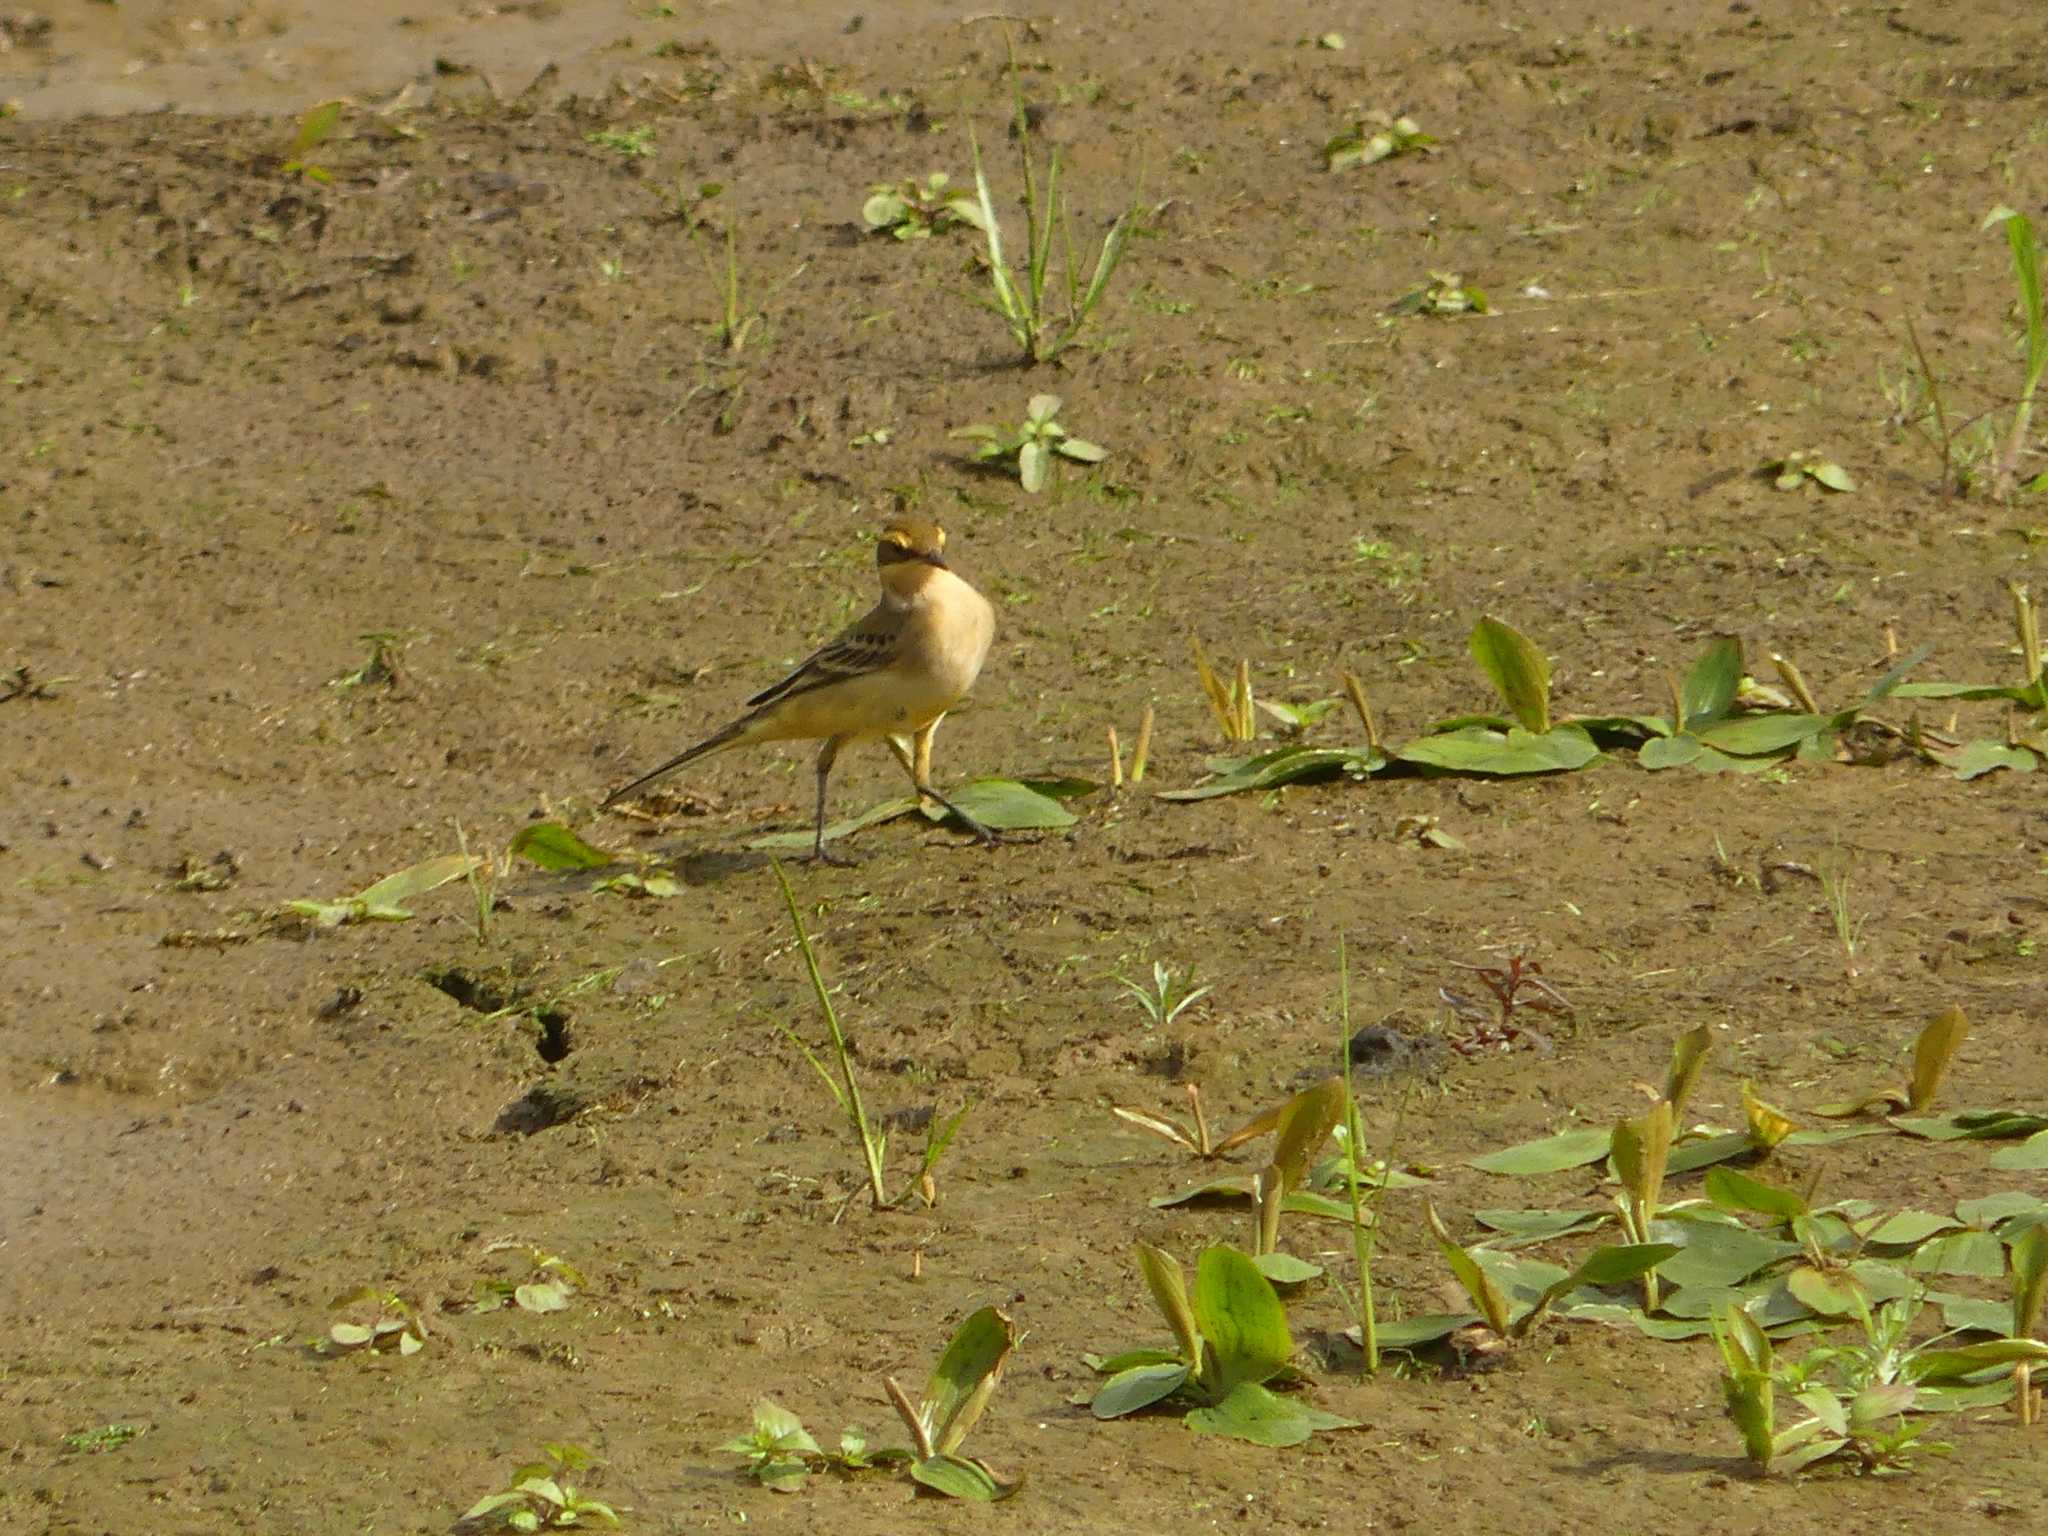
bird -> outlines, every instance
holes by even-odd
[[[840,866],[854,861],[827,851],[824,836],[829,773],[843,747],[878,738],[885,741],[911,778],[917,794],[944,808],[985,845],[999,841],[993,831],[949,800],[930,783],[931,742],[940,720],[974,685],[994,639],[994,609],[980,592],[950,569],[944,557],[946,534],[935,522],[905,517],[888,522],[875,545],[882,598],[866,615],[812,653],[784,678],[746,700],[748,711],[710,736],[605,797],[607,809],[693,761],[736,747],[785,740],[819,739],[813,860]]]

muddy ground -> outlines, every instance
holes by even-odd
[[[1586,3],[1260,8],[1201,3],[1037,16],[1018,46],[1041,135],[1063,146],[1083,240],[1133,199],[1154,205],[1091,335],[1057,367],[1017,368],[958,235],[901,244],[856,228],[871,184],[967,166],[970,124],[1015,196],[1001,33],[944,7],[704,6],[484,7],[406,28],[382,5],[340,38],[306,6],[56,6],[49,30],[10,8],[0,121],[0,662],[27,684],[0,706],[0,1529],[49,1532],[438,1531],[546,1440],[582,1443],[633,1530],[902,1530],[908,1482],[824,1479],[798,1499],[755,1490],[712,1450],[767,1392],[826,1436],[894,1433],[880,1377],[917,1377],[967,1309],[996,1301],[1029,1333],[975,1445],[1028,1487],[1000,1512],[922,1505],[938,1528],[1568,1529],[1623,1513],[1639,1528],[1861,1532],[2003,1512],[2017,1530],[2048,1519],[2040,1443],[1998,1412],[1945,1425],[1958,1447],[1905,1479],[1750,1480],[1720,1406],[1711,1347],[1556,1326],[1495,1370],[1362,1377],[1330,1289],[1295,1303],[1321,1403],[1368,1426],[1283,1453],[1194,1437],[1169,1419],[1093,1423],[1082,1354],[1160,1338],[1127,1244],[1244,1240],[1242,1214],[1147,1207],[1190,1169],[1104,1112],[1110,1101],[1168,1106],[1190,1080],[1233,1122],[1331,1060],[1339,937],[1350,946],[1353,1020],[1454,1033],[1436,998],[1466,963],[1526,950],[1578,1007],[1543,1051],[1461,1057],[1367,1090],[1458,1230],[1476,1207],[1604,1202],[1590,1174],[1519,1185],[1458,1166],[1490,1146],[1638,1110],[1681,1027],[1716,1031],[1696,1117],[1731,1124],[1742,1080],[1792,1112],[1898,1077],[1913,1031],[1951,1002],[1972,1018],[1950,1102],[2041,1106],[2045,822],[2032,778],[1957,779],[1910,757],[1717,778],[1614,761],[1554,779],[1390,779],[1171,805],[1220,745],[1186,658],[1191,633],[1278,699],[1324,698],[1355,668],[1393,739],[1488,701],[1464,638],[1483,611],[1510,619],[1553,655],[1561,710],[1652,710],[1716,629],[1791,655],[1830,702],[1857,697],[1898,644],[1935,646],[1928,676],[2015,677],[2005,582],[2035,577],[2039,505],[1943,496],[1929,444],[1889,418],[1913,321],[1960,417],[2002,404],[2018,384],[2011,282],[1990,207],[2042,212],[2048,19],[2026,4]],[[903,505],[940,517],[1002,622],[983,684],[940,736],[939,775],[1107,776],[1105,730],[1159,712],[1146,784],[1080,800],[1076,827],[991,850],[899,821],[854,838],[859,868],[793,871],[880,1113],[973,1108],[929,1208],[873,1215],[823,1089],[774,1025],[819,1031],[757,835],[805,824],[810,764],[800,749],[713,759],[640,818],[595,814],[602,792],[695,738],[870,599],[872,530]],[[496,851],[540,815],[674,866],[681,894],[640,900],[521,867],[480,934],[463,884],[420,898],[415,919],[308,934],[263,916],[467,845]],[[2014,1188],[1977,1147],[1880,1139],[1778,1158],[1782,1181],[1901,1205]],[[1040,390],[1111,457],[1035,497],[966,465],[953,428],[1016,418]],[[717,181],[762,318],[736,355],[709,337],[719,307],[675,193]],[[411,1359],[317,1358],[333,1295],[370,1283],[424,1308],[432,1340]],[[567,1313],[461,1312],[506,1237],[564,1256],[589,1282]],[[1390,1197],[1378,1279],[1388,1312],[1443,1311],[1447,1281],[1406,1192]],[[1332,176],[1320,143],[1365,108],[1410,112],[1442,151]],[[1161,959],[1215,987],[1169,1028],[1151,1028],[1114,981]],[[1436,270],[1484,288],[1492,316],[1388,318]],[[1777,491],[1747,471],[1806,449],[1841,462],[1857,492]],[[308,176],[284,169],[298,113],[340,91],[354,100]],[[1781,864],[1846,868],[1862,945],[1850,966],[1814,883]],[[873,748],[841,760],[839,809],[897,793],[895,767]],[[114,1423],[140,1432],[109,1450],[64,1438]],[[1420,845],[1418,815],[1465,845]]]

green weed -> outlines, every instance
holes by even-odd
[[[1034,495],[1046,487],[1055,456],[1088,464],[1100,463],[1109,451],[1092,442],[1069,435],[1057,417],[1063,403],[1058,395],[1036,394],[1028,402],[1026,419],[1013,428],[984,423],[957,429],[948,436],[976,442],[975,461],[1014,460],[1023,491]]]
[[[621,1525],[618,1512],[608,1504],[585,1497],[568,1481],[570,1474],[579,1474],[591,1465],[591,1455],[579,1446],[550,1442],[542,1446],[542,1458],[514,1468],[505,1489],[476,1501],[460,1518],[459,1525],[467,1531],[504,1530],[523,1532],[572,1528],[599,1522],[614,1527]]]

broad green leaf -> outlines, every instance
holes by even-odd
[[[376,1336],[373,1327],[349,1322],[336,1322],[329,1326],[329,1337],[334,1343],[345,1348],[355,1348],[369,1343]]]
[[[1199,1369],[1203,1362],[1203,1348],[1198,1320],[1189,1300],[1182,1270],[1177,1260],[1160,1248],[1140,1241],[1134,1245],[1142,1273],[1155,1302],[1168,1324],[1181,1351],[1183,1361],[1192,1369]]]
[[[561,1284],[552,1282],[531,1282],[515,1287],[514,1298],[519,1307],[532,1313],[546,1313],[564,1310],[568,1307],[567,1291]]]
[[[1750,1211],[1771,1216],[1781,1222],[1789,1222],[1808,1213],[1807,1202],[1797,1193],[1768,1184],[1732,1169],[1717,1167],[1707,1173],[1703,1187],[1705,1195],[1715,1206],[1728,1211]]]
[[[984,1306],[962,1320],[927,1382],[918,1410],[933,1449],[942,1456],[955,1450],[984,1410],[1017,1339],[1011,1319],[992,1306]]]
[[[1240,1382],[1213,1405],[1193,1410],[1186,1417],[1187,1428],[1199,1433],[1229,1437],[1271,1447],[1284,1447],[1302,1444],[1313,1435],[1313,1426],[1295,1404],[1252,1382]]]
[[[1999,769],[2008,769],[2022,773],[2031,773],[2040,765],[2036,754],[2026,748],[1990,740],[1973,740],[1952,751],[1931,754],[1952,771],[1957,779],[1967,781]]]
[[[1116,1418],[1153,1405],[1168,1397],[1185,1385],[1190,1375],[1187,1364],[1175,1362],[1135,1366],[1118,1372],[1098,1391],[1091,1405],[1092,1416],[1104,1420]]]
[[[1681,719],[1675,723],[1679,731],[1688,731],[1720,719],[1732,706],[1738,692],[1743,669],[1742,649],[1739,639],[1731,635],[1717,635],[1688,672],[1680,691],[1679,704]]]
[[[1952,1331],[1972,1331],[2003,1335],[2011,1334],[2012,1308],[2007,1302],[1964,1297],[1950,1293],[1929,1291],[1924,1298],[1939,1307],[1944,1329]]]
[[[1694,733],[1704,743],[1722,752],[1738,756],[1754,756],[1775,753],[1796,745],[1828,727],[1829,717],[1799,713],[1768,713],[1735,717],[1701,725]]]
[[[1645,1115],[1618,1121],[1613,1128],[1610,1154],[1616,1177],[1636,1211],[1639,1220],[1646,1222],[1656,1215],[1670,1151],[1673,1107],[1669,1100],[1661,1100]]]
[[[1513,1245],[1543,1242],[1596,1229],[1613,1219],[1613,1212],[1596,1210],[1492,1209],[1472,1212],[1474,1219],[1486,1227],[1506,1235]]]
[[[1059,441],[1056,448],[1061,455],[1078,461],[1092,463],[1103,461],[1108,455],[1108,450],[1090,441],[1072,437],[1068,437]]]
[[[911,1477],[921,1485],[946,1496],[982,1502],[994,1502],[1010,1497],[1021,1486],[1020,1482],[1004,1483],[983,1463],[975,1459],[949,1453],[940,1453],[926,1459],[912,1462],[910,1467]]]
[[[1741,1096],[1749,1137],[1762,1150],[1768,1150],[1778,1145],[1796,1129],[1794,1123],[1780,1111],[1756,1095],[1751,1084],[1746,1079],[1741,1086]]]
[[[2048,1129],[2035,1133],[2017,1145],[1999,1149],[1990,1157],[1990,1166],[2003,1171],[2021,1171],[2048,1168]]]
[[[2017,1228],[2038,1221],[2048,1221],[2048,1201],[2035,1194],[2012,1190],[1977,1198],[1958,1201],[1955,1208],[1957,1218],[1969,1226],[1989,1229],[2016,1218],[2027,1218],[2015,1224]]]
[[[1952,1005],[1923,1029],[1916,1041],[1907,1107],[1917,1113],[1929,1106],[1949,1065],[1968,1033],[1967,1020],[1961,1007]]]
[[[1176,1350],[1157,1348],[1140,1348],[1120,1352],[1112,1356],[1104,1357],[1085,1352],[1081,1357],[1091,1370],[1106,1376],[1113,1376],[1139,1366],[1185,1364]]]
[[[514,1506],[523,1507],[527,1501],[527,1495],[523,1490],[515,1488],[488,1495],[478,1501],[463,1513],[461,1518],[463,1522],[475,1521],[484,1515]]]
[[[2048,1293],[2048,1226],[2037,1224],[2027,1228],[2013,1241],[2010,1252],[2013,1292],[2011,1331],[2016,1337],[2032,1334],[2041,1311],[2044,1295]]]
[[[763,1397],[753,1405],[753,1417],[756,1433],[767,1438],[780,1450],[819,1454],[819,1447],[806,1430],[797,1415],[771,1400]],[[742,1438],[730,1443],[726,1449],[750,1449],[750,1442]]]
[[[593,846],[561,822],[547,821],[527,824],[514,838],[509,850],[512,857],[526,859],[547,871],[602,868],[619,862],[616,857]]]
[[[1698,1286],[1736,1286],[1767,1266],[1801,1251],[1799,1244],[1769,1237],[1744,1228],[1693,1220],[1662,1219],[1652,1224],[1652,1236],[1659,1241],[1680,1243],[1682,1251],[1659,1265],[1664,1282],[1678,1288]]]
[[[997,778],[983,778],[969,781],[947,796],[963,812],[995,830],[1058,830],[1075,824],[1078,818],[1055,798],[1022,782]],[[924,807],[926,818],[943,822],[950,813],[933,803]]]
[[[1450,731],[1420,738],[1399,748],[1394,755],[1399,760],[1450,772],[1503,776],[1577,770],[1599,758],[1599,747],[1586,732],[1572,725],[1562,725],[1538,736],[1516,726],[1504,732],[1478,727]]]
[[[1468,1312],[1456,1314],[1431,1314],[1377,1324],[1377,1342],[1383,1350],[1412,1351],[1442,1340],[1458,1330],[1481,1320],[1478,1313]],[[1346,1333],[1355,1343],[1361,1342],[1359,1329],[1353,1328]]]
[[[1810,460],[1804,465],[1805,473],[1827,489],[1840,493],[1853,492],[1856,483],[1840,465],[1828,460]]]
[[[1326,1273],[1322,1267],[1284,1252],[1272,1251],[1255,1256],[1253,1261],[1262,1273],[1276,1286],[1299,1286]]]
[[[1193,801],[1242,792],[1261,792],[1309,778],[1364,777],[1386,766],[1384,756],[1367,748],[1329,748],[1287,745],[1240,762],[1206,782],[1191,788],[1162,792],[1157,798],[1172,801]]]
[[[1555,1289],[1559,1297],[1582,1287],[1609,1287],[1626,1283],[1656,1268],[1681,1251],[1678,1245],[1669,1243],[1606,1245],[1593,1250]]]
[[[1746,1131],[1699,1137],[1678,1143],[1669,1153],[1666,1171],[1669,1176],[1680,1175],[1713,1165],[1753,1156],[1760,1150]]]
[[[1927,1273],[1994,1278],[2003,1277],[2007,1269],[2005,1250],[1999,1239],[1990,1233],[1966,1230],[1931,1239],[1915,1250],[1908,1261],[1908,1268],[1915,1274]]]
[[[1049,456],[1048,450],[1042,442],[1034,440],[1021,445],[1018,455],[1020,485],[1025,492],[1035,494],[1043,489],[1047,479]]]
[[[1648,740],[1638,751],[1638,761],[1646,770],[1655,771],[1689,764],[1700,758],[1704,749],[1698,738],[1690,734]]]
[[[1547,660],[1536,646],[1508,625],[1488,615],[1479,619],[1469,638],[1469,650],[1524,731],[1539,737],[1550,731],[1549,703],[1550,673]]]
[[[1526,1176],[1562,1171],[1592,1163],[1607,1156],[1611,1148],[1612,1130],[1605,1127],[1588,1127],[1527,1142],[1469,1159],[1469,1166],[1491,1173]]]
[[[1940,1233],[1955,1229],[1959,1224],[1955,1219],[1927,1211],[1907,1209],[1896,1212],[1872,1227],[1858,1226],[1859,1235],[1867,1242],[1890,1246],[1915,1246]]]
[[[1907,1360],[1907,1374],[1916,1382],[1952,1380],[1985,1368],[2018,1363],[2048,1361],[2048,1342],[2031,1339],[2007,1338],[1950,1348],[1918,1351]]]
[[[1827,1318],[1842,1318],[1852,1316],[1863,1301],[1861,1288],[1847,1271],[1821,1269],[1801,1264],[1786,1273],[1782,1281],[1793,1297],[1810,1310]]]
[[[338,126],[345,104],[340,100],[331,100],[313,107],[301,118],[298,130],[287,156],[289,161],[302,161],[305,155],[329,138]]]
[[[1444,1258],[1463,1289],[1494,1332],[1506,1337],[1510,1324],[1508,1304],[1492,1277],[1479,1263],[1472,1252],[1459,1245],[1451,1236],[1430,1202],[1425,1201],[1424,1208],[1426,1222]]]
[[[1225,1392],[1238,1383],[1265,1381],[1287,1365],[1294,1351],[1284,1308],[1271,1284],[1247,1254],[1227,1245],[1214,1245],[1199,1256],[1191,1306],[1197,1326],[1213,1357],[1213,1377],[1205,1372],[1203,1385],[1210,1390]]]
[[[1285,1105],[1277,1128],[1272,1166],[1278,1170],[1288,1190],[1301,1186],[1308,1164],[1321,1149],[1343,1116],[1345,1088],[1342,1078],[1331,1077],[1291,1098]]]
[[[1908,1134],[1935,1141],[2026,1138],[2048,1129],[2048,1117],[2019,1111],[1991,1110],[1987,1111],[1961,1111],[1945,1117],[1893,1117],[1889,1123]]]
[[[1674,1125],[1681,1116],[1712,1045],[1712,1031],[1703,1023],[1685,1031],[1675,1041],[1662,1097],[1671,1104],[1671,1117]]]

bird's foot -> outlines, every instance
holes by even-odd
[[[993,848],[1006,840],[993,829],[969,814],[928,786],[922,786],[921,792],[944,810],[983,846]]]
[[[815,845],[809,861],[839,868],[851,868],[857,866],[858,860],[850,856],[832,852],[820,841]]]

